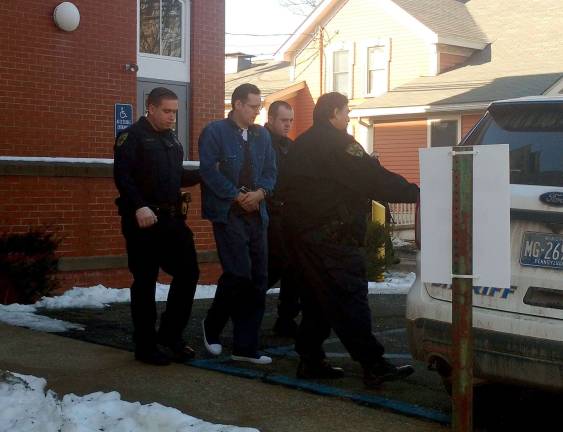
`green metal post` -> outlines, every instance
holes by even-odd
[[[464,147],[454,147],[453,168],[452,257],[452,334],[453,350],[452,355],[453,377],[452,388],[453,420],[452,425],[455,432],[468,432],[473,431],[473,347],[472,322],[472,288],[473,282],[472,276],[473,242],[472,234],[473,226],[473,159],[472,148]]]

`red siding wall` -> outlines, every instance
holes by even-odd
[[[481,117],[482,113],[478,114],[462,115],[461,124],[461,136],[464,137],[469,131],[478,121]]]
[[[294,109],[294,123],[289,135],[290,139],[294,139],[312,126],[313,120],[313,111],[315,103],[307,86],[298,92],[297,95],[287,101]]]
[[[454,68],[459,64],[463,63],[467,58],[466,56],[457,55],[453,54],[445,53],[440,53],[439,62],[439,73],[441,73]]]
[[[416,119],[418,120],[399,121],[379,122],[374,125],[374,148],[379,154],[379,159],[383,166],[390,170],[398,173],[404,176],[408,181],[419,183],[419,164],[418,149],[427,147],[427,130],[426,119]]]

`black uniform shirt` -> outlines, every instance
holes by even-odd
[[[172,130],[156,132],[145,117],[141,117],[137,122],[127,129],[117,137],[114,151],[114,180],[120,194],[119,205],[122,212],[132,212],[144,206],[167,206],[176,205],[180,199],[180,187],[194,185],[199,182],[199,171],[185,171],[182,166],[183,160],[183,148]]]
[[[330,122],[320,124],[316,124],[297,138],[288,155],[278,186],[278,194],[285,203],[285,216],[289,225],[300,230],[312,229],[337,220],[345,224],[353,224],[361,217],[365,217],[365,201],[371,199],[389,202],[416,202],[419,192],[418,186],[409,182],[401,176],[382,167],[379,162],[368,155],[352,136],[333,127]]]
[[[287,137],[279,135],[271,130],[266,122],[265,128],[270,132],[270,136],[272,139],[272,146],[276,154],[276,164],[278,168],[278,178],[281,177],[289,151],[293,145],[293,141]],[[280,207],[281,201],[277,195],[276,197],[277,183],[273,193],[267,197],[268,205],[268,210],[270,211],[270,215],[276,212],[276,207]]]

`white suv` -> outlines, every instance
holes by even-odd
[[[539,96],[493,102],[477,125],[465,136],[460,145],[510,144],[511,212],[511,287],[474,287],[473,304],[474,350],[474,374],[476,378],[491,382],[511,383],[554,390],[563,390],[563,97],[543,97]],[[407,297],[407,318],[410,349],[414,358],[427,362],[447,380],[451,372],[451,287],[447,285],[422,284],[419,276]]]

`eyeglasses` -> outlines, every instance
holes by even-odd
[[[262,108],[262,104],[254,105],[249,104],[245,103],[243,104],[246,105],[255,111],[260,111]]]

